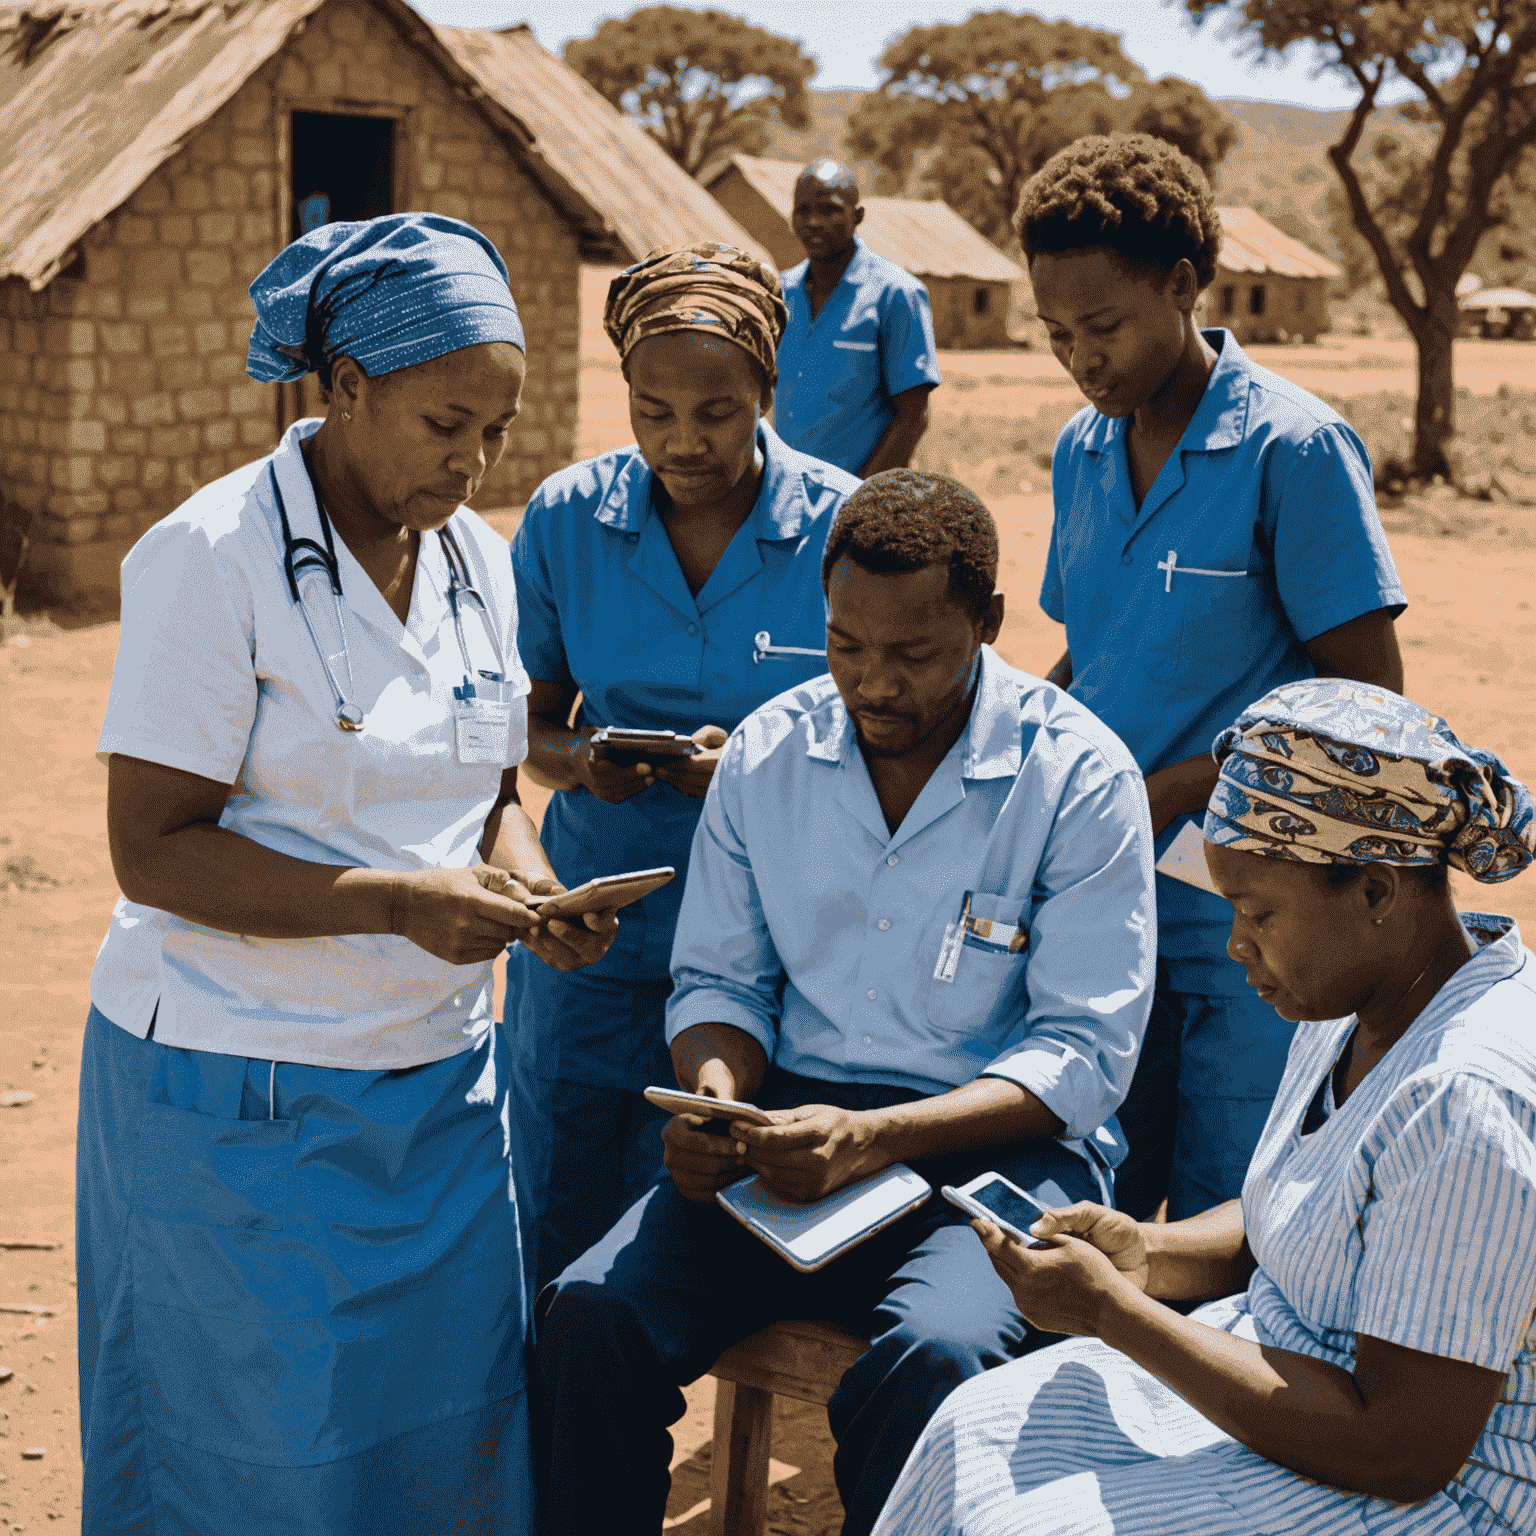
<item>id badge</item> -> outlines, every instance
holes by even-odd
[[[477,697],[455,701],[455,724],[458,762],[467,765],[492,764],[504,767],[507,758],[510,732],[511,704]]]

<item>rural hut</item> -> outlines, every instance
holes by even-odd
[[[281,247],[313,223],[423,208],[473,221],[505,257],[528,335],[529,367],[524,409],[505,459],[477,498],[485,507],[517,502],[575,455],[580,261],[632,261],[657,244],[712,237],[751,246],[751,238],[652,141],[521,28],[489,33],[432,26],[397,0],[36,0],[26,8],[0,8],[0,160],[7,172],[0,212],[0,581],[10,575],[23,532],[32,539],[24,586],[57,595],[117,589],[117,565],[134,539],[198,487],[269,450],[281,429],[314,404],[314,385],[257,385],[243,373],[253,313],[246,288]]]
[[[1286,234],[1249,207],[1218,207],[1224,235],[1217,275],[1205,298],[1207,321],[1230,329],[1241,344],[1301,339],[1309,343],[1329,328],[1327,293],[1329,281],[1340,276],[1340,269],[1308,246]]]
[[[943,201],[864,197],[865,217],[858,232],[871,249],[920,278],[928,289],[938,347],[945,348],[997,348],[1012,344],[1007,330],[1011,285],[1024,279],[1026,274]],[[781,270],[805,261],[805,253],[790,228],[795,183],[803,166],[796,162],[737,154],[705,178],[705,183],[727,212],[766,246]]]

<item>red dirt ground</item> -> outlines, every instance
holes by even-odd
[[[79,1488],[72,1219],[75,1096],[89,972],[116,891],[105,842],[105,772],[92,756],[116,648],[117,626],[107,621],[66,629],[39,615],[0,649],[0,1086],[37,1095],[25,1108],[0,1108],[0,1307],[47,1307],[53,1315],[0,1314],[0,1429],[0,1526],[41,1532],[58,1520],[78,1524]],[[1526,780],[1536,779],[1536,702],[1520,683],[1536,664],[1531,511],[1429,499],[1386,516],[1411,606],[1399,624],[1411,696],[1446,715],[1463,739],[1497,749]],[[989,498],[1004,540],[1002,581],[1012,604],[998,649],[1015,665],[1042,672],[1062,650],[1062,633],[1035,606],[1051,509],[1042,480],[1032,494]],[[779,1404],[769,1528],[782,1536],[833,1536],[841,1528],[823,1411]],[[973,388],[938,392],[934,409],[1028,416],[1064,391],[1054,361],[1038,353],[947,354],[941,361],[948,378],[975,378]],[[1329,338],[1320,348],[1256,348],[1263,361],[1304,385],[1336,396],[1411,387],[1411,359],[1400,343]],[[690,1412],[676,1429],[678,1470],[667,1525],[690,1536],[705,1531],[712,1385],[707,1379],[689,1391]],[[587,326],[581,449],[586,454],[628,440],[621,381],[599,329]],[[1533,349],[1515,343],[1458,343],[1458,382],[1478,393],[1529,386]],[[1536,932],[1536,878],[1489,892],[1456,888],[1465,905],[1496,905]],[[587,295],[599,305],[605,273],[591,273]],[[496,515],[505,532],[516,514]]]

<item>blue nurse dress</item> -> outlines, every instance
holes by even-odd
[[[234,1531],[244,1536],[525,1536],[533,1521],[519,1222],[510,1162],[511,1062],[494,1013],[492,963],[454,965],[393,934],[276,939],[231,934],[120,898],[96,963],[82,1056],[77,1165],[80,1396],[85,1536]],[[279,495],[296,538],[321,535],[300,445],[321,423],[302,420],[272,454],[207,486],[143,537],[123,563],[122,631],[98,753],[142,759],[232,786],[220,825],[263,847],[312,863],[402,871],[471,867],[504,775],[524,754],[527,680],[517,661],[515,592],[502,539],[466,508],[449,521],[486,615],[467,603],[463,637],[481,689],[497,688],[512,718],[504,753],[456,751],[455,698],[466,669],[448,598],[449,569],[437,538],[423,538],[404,623],[339,538],[340,596],[319,573],[299,577],[310,620],[366,718],[360,732],[337,730],[335,695],[285,577]]]
[[[581,691],[579,725],[695,731],[709,723],[729,731],[764,701],[825,671],[825,606],[819,567],[835,511],[860,482],[853,475],[791,449],[763,422],[757,431],[764,472],[755,504],[702,589],[691,594],[652,496],[653,474],[634,444],[550,476],[533,495],[511,547],[519,610],[518,648],[530,678]],[[693,834],[704,803],[660,782],[618,805],[602,803],[583,787],[554,794],[542,826],[543,847],[568,887],[599,875],[671,863],[680,877],[624,911],[618,935],[604,960],[577,973],[557,973],[518,945],[509,952],[508,1015],[518,1093],[519,1178],[530,1277],[542,1285],[598,1240],[660,1173],[662,1115],[639,1097],[646,1086],[676,1084],[663,1033],[671,951]],[[757,635],[766,630],[771,645],[816,653],[755,656]]]

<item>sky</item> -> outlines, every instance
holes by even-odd
[[[1168,73],[1197,83],[1211,97],[1287,102],[1323,110],[1352,107],[1357,94],[1352,85],[1317,73],[1315,55],[1299,53],[1278,62],[1252,58],[1219,19],[1195,29],[1182,5],[1156,0],[1041,0],[1008,8],[1050,19],[1064,18],[1121,34],[1125,53],[1153,80]],[[997,0],[925,0],[714,0],[714,6],[784,35],[797,37],[822,64],[812,86],[824,89],[872,89],[880,82],[875,60],[887,43],[914,25],[961,20],[977,10],[991,8]],[[557,52],[569,38],[589,36],[606,17],[626,14],[652,0],[412,0],[431,20],[453,25],[499,27],[525,21],[543,45]]]

